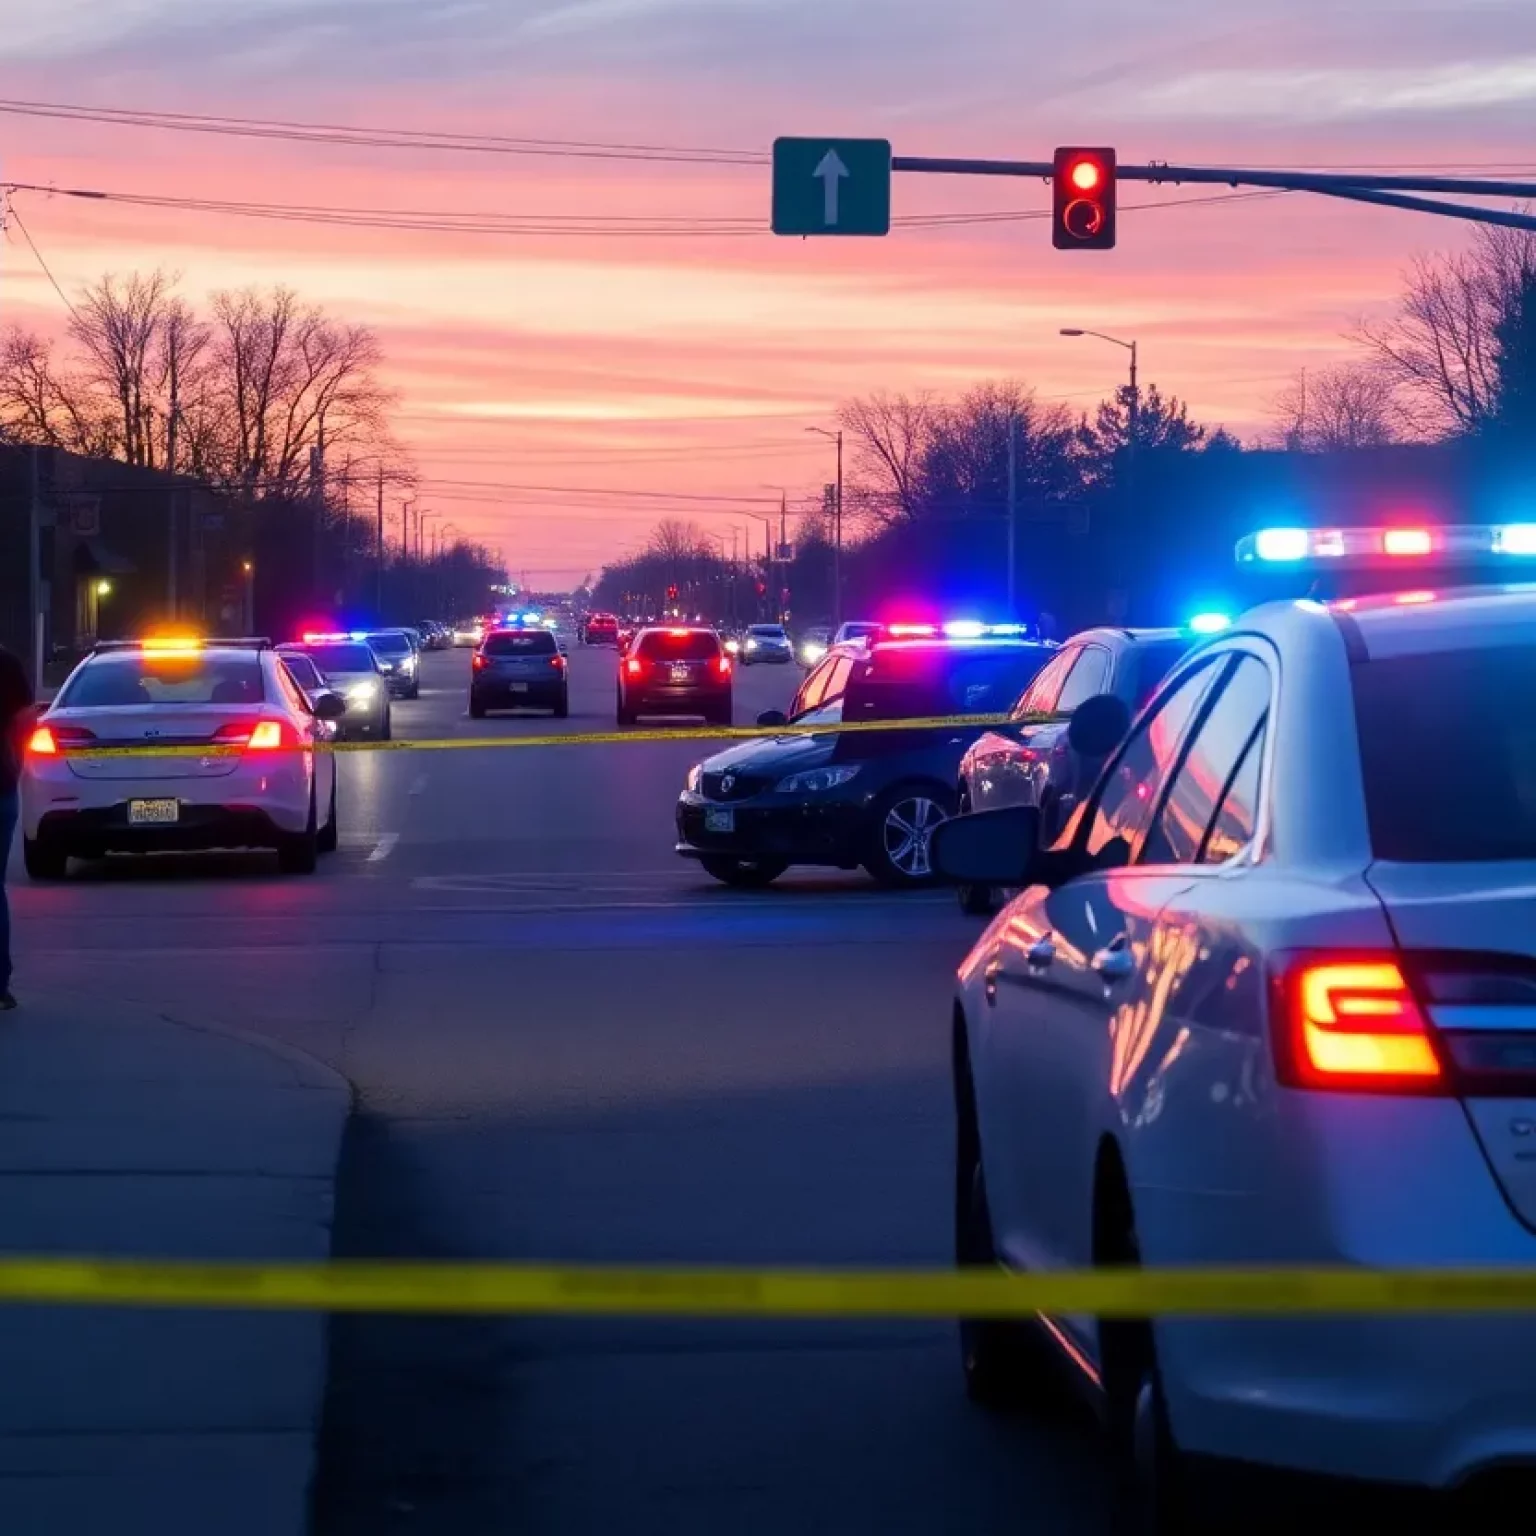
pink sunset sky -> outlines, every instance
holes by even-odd
[[[1251,437],[1289,375],[1349,356],[1348,325],[1389,305],[1411,256],[1460,244],[1463,225],[1296,196],[1133,211],[1209,191],[1123,187],[1119,249],[1106,255],[1055,253],[1040,221],[897,227],[886,240],[790,242],[768,234],[768,147],[778,133],[890,137],[898,153],[1047,159],[1056,143],[1113,143],[1124,162],[1370,167],[1535,174],[1536,8],[1526,0],[1412,0],[1342,6],[1322,0],[1083,0],[1061,7],[988,0],[457,0],[247,0],[236,8],[194,0],[0,0],[0,97],[27,101],[471,134],[744,152],[746,164],[675,163],[568,155],[440,152],[254,140],[0,114],[0,179],[138,195],[520,217],[517,232],[357,229],[15,193],[15,206],[67,294],[106,271],[171,268],[192,298],[216,287],[279,283],[379,331],[401,399],[397,428],[422,474],[421,502],[543,584],[566,586],[642,540],[658,516],[684,514],[721,533],[777,510],[779,486],[799,501],[832,476],[831,446],[804,428],[829,425],[839,400],[870,389],[956,391],[981,378],[1013,376],[1085,408],[1124,379],[1114,348],[1057,335],[1074,324],[1138,340],[1144,379],[1187,399],[1197,418]],[[895,216],[1044,209],[1048,190],[1037,183],[897,176]],[[0,270],[0,319],[58,331],[65,308],[14,228]],[[681,235],[648,231],[700,219]]]

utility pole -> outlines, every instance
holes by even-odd
[[[1017,620],[1017,425],[1015,413],[1010,408],[1007,436],[1007,546],[1006,567],[1007,617],[1009,621]]]
[[[836,435],[836,488],[835,511],[834,574],[834,634],[841,625],[843,616],[843,589],[841,572],[843,540],[844,482],[843,455],[843,433],[840,428]]]
[[[45,622],[42,603],[41,554],[41,530],[42,514],[40,484],[39,447],[33,446],[30,451],[29,498],[29,608],[33,670],[33,695],[40,698],[44,680],[44,662]]]
[[[385,540],[384,469],[381,463],[377,469],[376,492],[376,567],[375,598],[376,616],[382,623],[383,613],[383,594],[386,557]]]
[[[167,491],[167,614],[174,622],[178,609],[178,538],[177,491],[173,484]],[[177,375],[175,371],[175,348],[172,352],[171,393],[167,431],[167,466],[170,474],[174,476],[178,459],[179,418],[180,414]]]

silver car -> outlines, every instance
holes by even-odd
[[[786,664],[794,660],[794,649],[789,636],[781,624],[760,624],[749,626],[742,639],[739,655],[740,663],[745,666],[760,662]]]

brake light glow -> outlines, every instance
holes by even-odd
[[[566,666],[566,658],[558,654],[550,658],[550,663],[552,667],[559,670],[563,670]]]
[[[484,653],[476,652],[472,658],[472,671],[478,671],[482,670],[490,663],[488,658]]]
[[[626,670],[629,675],[634,676],[639,676],[643,669],[643,663],[638,657],[629,657],[626,661]]]
[[[1423,556],[1432,553],[1433,544],[1429,529],[1413,528],[1399,528],[1386,530],[1382,537],[1383,552],[1390,556]]]
[[[1295,956],[1278,972],[1273,1037],[1277,1076],[1282,1085],[1302,1089],[1397,1093],[1445,1093],[1447,1080],[1426,1018],[1395,959],[1385,956]]]
[[[28,753],[37,756],[53,756],[58,754],[59,746],[51,729],[45,726],[39,726],[33,732],[27,744]]]
[[[250,750],[273,750],[282,747],[285,742],[281,723],[274,720],[266,720],[257,723],[250,735],[246,745]]]
[[[717,659],[717,669],[722,676],[730,676],[731,672],[731,661],[729,656],[722,654]]]
[[[676,637],[685,637],[689,635],[690,631],[685,628],[677,627],[679,628],[673,628],[668,631],[669,635]]]

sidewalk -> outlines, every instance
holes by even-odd
[[[175,1258],[322,1259],[329,1256],[335,1167],[351,1099],[346,1081],[315,1061],[258,1037],[173,1023],[141,1007],[81,996],[29,998],[0,1022],[0,1252]],[[312,1315],[0,1307],[0,1532],[13,1536],[109,1531],[119,1536],[298,1536],[305,1531],[326,1368],[326,1319]]]

